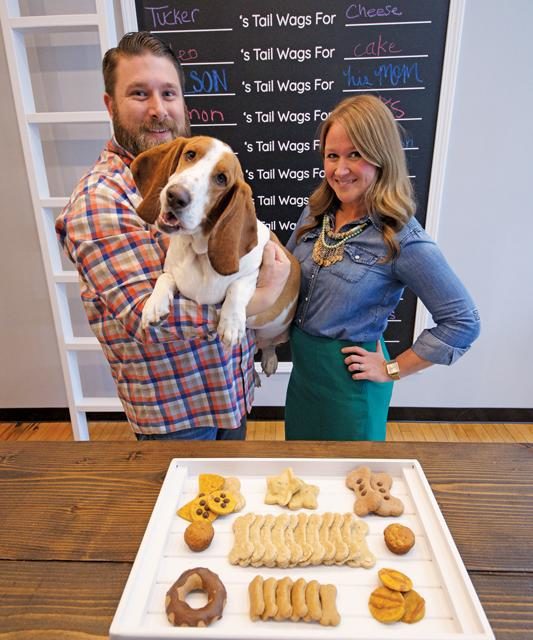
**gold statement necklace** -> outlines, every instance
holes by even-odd
[[[322,228],[321,232],[314,245],[312,255],[313,261],[324,268],[343,260],[344,254],[344,245],[351,239],[361,234],[372,223],[368,220],[360,223],[348,231],[344,232],[336,233],[332,230],[329,216],[325,214],[323,217]]]

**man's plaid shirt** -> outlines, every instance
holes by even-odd
[[[123,407],[135,432],[147,434],[166,433],[192,427],[236,428],[251,406],[253,398],[253,364],[254,345],[252,332],[229,353],[225,351],[216,331],[219,306],[200,305],[177,295],[170,315],[159,327],[141,328],[142,308],[163,268],[167,240],[137,216],[134,209],[140,200],[129,166],[133,158],[112,139],[92,169],[81,179],[68,204],[56,221],[56,230],[61,244],[78,269],[82,299],[92,330],[98,339],[109,362]]]

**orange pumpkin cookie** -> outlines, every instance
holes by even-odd
[[[234,511],[237,503],[235,497],[230,492],[223,490],[219,490],[211,493],[207,499],[207,503],[211,511],[219,515],[223,515],[231,513]]]
[[[419,621],[425,616],[425,601],[423,597],[414,590],[412,590],[404,594],[405,606],[405,612],[400,621],[411,624]]]
[[[398,555],[402,555],[408,552],[415,545],[415,536],[411,529],[403,525],[395,523],[386,527],[384,531],[384,539],[386,545],[390,551]]]
[[[405,603],[403,595],[399,591],[394,591],[386,587],[379,587],[374,590],[370,596],[368,605],[370,612],[374,618],[383,623],[392,623],[401,620],[405,613]]]
[[[411,579],[403,573],[392,569],[384,568],[378,571],[378,575],[384,586],[392,590],[400,592],[407,592],[411,590],[413,586]]]

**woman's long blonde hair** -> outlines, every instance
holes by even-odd
[[[398,255],[399,248],[395,235],[409,220],[416,213],[413,190],[409,177],[398,125],[388,107],[378,98],[368,93],[342,100],[332,111],[321,127],[320,132],[320,152],[324,160],[325,141],[332,124],[337,123],[343,127],[357,150],[366,161],[377,167],[377,177],[365,194],[367,210],[372,219],[381,225],[385,243],[388,247],[387,262]],[[319,225],[325,212],[341,204],[325,178],[309,198],[311,221],[301,227],[296,235],[298,240],[309,230]]]

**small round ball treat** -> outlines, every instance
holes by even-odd
[[[406,554],[415,544],[415,536],[411,529],[403,525],[395,523],[386,527],[384,531],[384,537],[386,545],[390,551],[398,555]]]
[[[184,539],[189,548],[193,551],[198,552],[202,551],[208,548],[214,536],[214,528],[209,520],[195,520],[185,530],[184,535]]]

